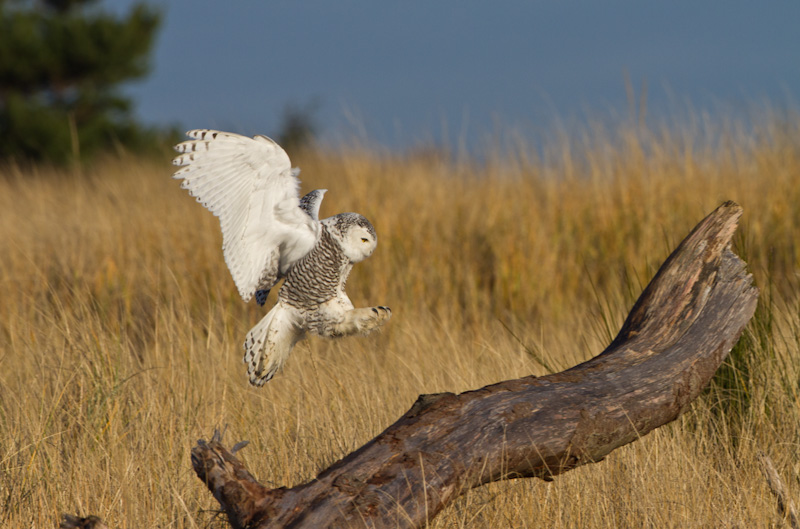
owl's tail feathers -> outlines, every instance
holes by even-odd
[[[298,326],[299,319],[296,314],[294,309],[285,306],[279,302],[260,322],[249,331],[244,343],[244,362],[247,366],[247,373],[251,384],[260,387],[270,380],[283,365],[295,344],[304,337],[304,333]]]

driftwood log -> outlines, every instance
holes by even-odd
[[[703,220],[668,258],[633,307],[618,335],[601,355],[558,374],[505,381],[457,395],[450,393],[420,396],[408,412],[370,442],[329,467],[309,482],[292,488],[268,488],[258,483],[215,434],[211,442],[200,441],[192,451],[193,468],[225,510],[230,522],[235,528],[302,527],[421,527],[451,501],[469,489],[496,480],[535,476],[546,480],[584,464],[598,462],[614,450],[679,417],[697,397],[737,341],[754,312],[758,295],[743,261],[731,251],[730,244],[742,211],[737,204],[728,201]]]

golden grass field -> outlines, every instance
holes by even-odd
[[[267,310],[241,302],[223,260],[218,221],[180,189],[166,160],[143,162],[123,157],[75,170],[6,167],[0,171],[0,527],[56,527],[61,513],[96,514],[114,528],[186,528],[227,527],[216,502],[191,469],[190,449],[222,427],[229,446],[243,438],[252,441],[239,455],[263,484],[291,486],[313,478],[316,473],[378,434],[424,393],[467,390],[511,377],[547,373],[535,356],[559,371],[599,353],[613,336],[636,297],[669,252],[695,224],[724,200],[733,199],[745,208],[735,249],[746,259],[762,292],[759,311],[722,375],[681,419],[610,455],[605,461],[568,472],[551,482],[516,480],[473,489],[431,522],[430,528],[778,527],[782,522],[756,461],[758,449],[771,456],[796,499],[800,500],[800,275],[800,118],[774,115],[750,127],[702,122],[671,129],[588,127],[579,139],[554,141],[535,156],[528,148],[496,153],[483,161],[427,154],[400,156],[357,147],[303,153],[293,161],[302,167],[303,190],[329,187],[321,214],[358,211],[373,222],[380,239],[374,256],[354,268],[347,289],[356,306],[384,304],[393,308],[393,320],[378,334],[332,341],[313,338],[298,345],[281,373],[261,390],[247,384],[240,345],[247,331]]]

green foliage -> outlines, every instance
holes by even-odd
[[[0,157],[61,163],[89,157],[106,150],[123,146],[138,150],[152,146],[160,135],[139,126],[132,117],[130,101],[119,92],[118,84],[140,78],[148,72],[148,59],[160,22],[160,13],[145,4],[136,4],[123,19],[105,12],[96,7],[94,0],[23,0],[19,1],[0,1],[0,133],[4,140],[0,146]]]
[[[758,378],[759,364],[768,361],[774,361],[776,357],[775,344],[776,321],[775,316],[778,312],[775,302],[775,294],[771,278],[777,275],[770,269],[765,275],[768,284],[760,286],[759,300],[755,313],[748,326],[730,352],[727,358],[715,374],[705,392],[710,404],[711,413],[716,422],[713,427],[735,447],[741,442],[741,438],[748,429],[755,416],[764,412],[762,404],[755,399],[756,387],[760,382]],[[748,240],[739,232],[736,238],[735,251],[746,262],[752,262]]]
[[[717,422],[714,426],[722,436],[734,446],[738,446],[742,435],[746,432],[754,414],[760,413],[759,403],[754,400],[754,388],[757,383],[756,376],[758,362],[774,358],[773,340],[773,308],[761,300],[753,318],[738,342],[733,348],[725,361],[715,374],[706,392],[710,400],[710,411]]]

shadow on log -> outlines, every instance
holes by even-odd
[[[728,201],[703,220],[668,258],[633,307],[616,338],[601,355],[561,373],[506,381],[457,395],[450,393],[421,396],[408,412],[371,441],[320,473],[315,480],[295,487],[271,489],[260,485],[216,436],[211,442],[200,441],[192,451],[193,468],[223,507],[233,527],[263,528],[274,527],[421,527],[451,501],[469,489],[492,481],[524,477],[548,479],[584,464],[598,462],[614,450],[677,418],[701,392],[739,337],[754,312],[758,295],[744,264],[729,248],[742,210],[737,204]]]

